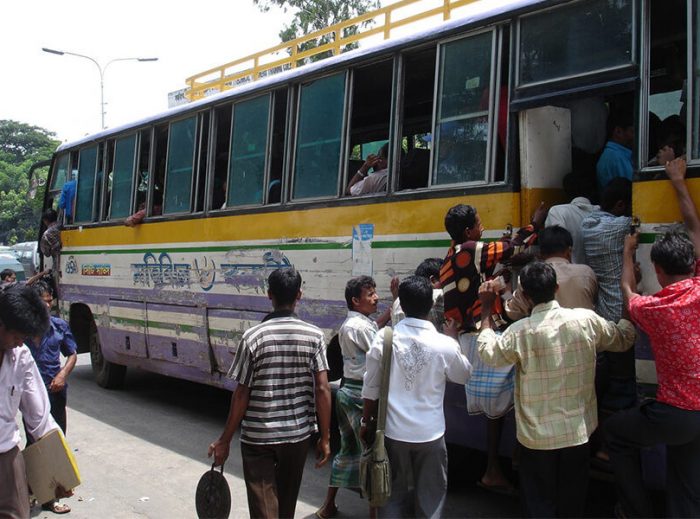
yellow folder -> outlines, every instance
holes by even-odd
[[[27,447],[23,452],[28,482],[33,494],[41,504],[55,499],[56,486],[60,485],[66,490],[72,490],[82,482],[75,459],[70,450],[60,429],[55,429],[45,435],[35,443]]]

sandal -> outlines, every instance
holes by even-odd
[[[323,513],[323,507],[319,508],[315,513],[314,515],[316,519],[328,519],[332,518],[336,516],[338,512],[338,507],[334,505],[334,506],[330,514],[327,515]]]
[[[46,511],[50,511],[56,514],[64,514],[68,513],[72,510],[68,505],[59,503],[58,501],[55,501],[42,505],[42,509]]]

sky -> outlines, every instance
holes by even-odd
[[[91,56],[103,66],[111,59],[126,57],[158,57],[158,62],[117,61],[107,67],[104,76],[107,127],[114,127],[167,109],[167,93],[184,87],[187,77],[279,43],[278,32],[292,17],[279,9],[262,14],[251,0],[122,0],[113,2],[89,0],[15,0],[3,3],[3,28],[0,32],[0,119],[10,119],[44,128],[55,133],[60,141],[73,140],[100,129],[100,79],[98,68],[87,59],[65,55],[61,56],[42,52],[42,46]]]

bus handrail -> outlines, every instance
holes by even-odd
[[[185,81],[188,85],[185,94],[189,102],[203,98],[211,92],[222,92],[237,86],[237,81],[246,79],[245,83],[257,80],[275,72],[280,69],[285,70],[304,65],[298,61],[329,52],[334,56],[342,52],[343,47],[381,33],[385,40],[390,39],[392,30],[431,17],[442,14],[444,20],[450,19],[453,10],[479,0],[441,0],[443,4],[400,19],[394,19],[393,14],[400,9],[418,3],[424,0],[401,0],[395,3],[330,26],[325,28],[246,56],[188,77]],[[327,35],[331,41],[300,53],[300,48],[304,43]],[[274,56],[281,51],[287,53],[286,57],[261,64],[262,58]],[[372,21],[376,22],[379,17],[385,18],[382,24],[362,30],[362,24]],[[253,63],[242,70],[227,72],[232,68],[249,62]],[[345,29],[357,26],[357,33],[344,35]],[[204,79],[216,74],[216,78]]]

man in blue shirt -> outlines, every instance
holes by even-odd
[[[58,204],[59,209],[63,209],[64,213],[65,223],[69,224],[73,222],[73,217],[74,203],[77,186],[77,181],[74,174],[71,174],[71,177],[64,183]]]
[[[633,172],[632,154],[635,138],[632,111],[612,110],[608,120],[608,132],[609,138],[596,166],[598,192],[602,193],[607,184],[615,178],[622,177],[631,181]]]

